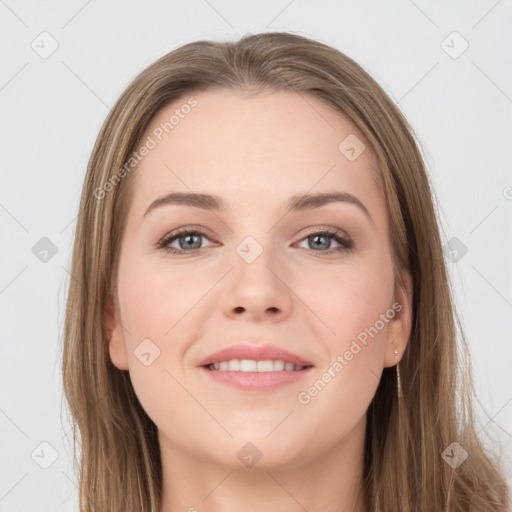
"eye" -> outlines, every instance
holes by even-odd
[[[349,250],[353,248],[354,244],[353,240],[343,232],[335,229],[327,228],[312,232],[302,239],[307,241],[309,246],[308,249],[323,254],[330,254]],[[175,231],[168,234],[157,244],[159,248],[171,254],[193,254],[203,248],[201,241],[201,237],[209,239],[209,237],[199,229],[184,228]],[[331,248],[331,239],[340,245],[339,247]],[[171,246],[177,242],[179,247]]]
[[[319,231],[313,232],[303,239],[307,241],[309,248],[314,247],[310,250],[324,254],[330,254],[349,250],[353,248],[354,244],[351,238],[341,231],[334,229],[326,228]],[[340,244],[340,246],[333,249],[331,249],[331,240],[334,240],[335,242]],[[330,249],[324,251],[318,249]]]
[[[201,237],[208,238],[207,235],[200,230],[196,229],[185,228],[185,229],[178,230],[168,234],[158,243],[158,247],[169,253],[174,254],[194,253],[202,248]],[[178,242],[179,248],[170,246],[174,241]]]

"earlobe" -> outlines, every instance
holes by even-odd
[[[113,299],[109,298],[106,305],[103,324],[106,342],[107,343],[111,361],[119,370],[128,370],[128,360],[123,330],[119,318],[118,319],[119,314],[115,306]]]
[[[397,284],[395,295],[395,300],[393,307],[396,312],[394,317],[389,324],[385,357],[384,362],[384,367],[388,367],[393,366],[399,362],[402,357],[408,342],[412,330],[413,308],[413,280],[409,271],[405,270],[401,273],[401,278],[402,282]],[[394,353],[398,349],[398,355]]]

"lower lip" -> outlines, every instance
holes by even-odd
[[[254,391],[273,390],[298,381],[310,373],[313,367],[309,367],[305,369],[296,371],[255,372],[226,371],[214,370],[210,370],[204,367],[200,367],[200,370],[207,373],[210,379],[216,382],[227,385],[240,390]]]

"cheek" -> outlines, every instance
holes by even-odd
[[[182,376],[176,367],[186,351],[186,345],[179,340],[187,339],[182,330],[187,324],[187,312],[198,299],[198,291],[185,277],[183,272],[170,272],[144,261],[141,258],[131,264],[127,260],[119,275],[119,297],[122,321],[129,334],[124,333],[129,366],[130,379],[140,403],[150,418],[158,425],[172,424],[175,416],[179,413],[187,399],[178,382],[182,382]]]
[[[328,276],[318,276],[313,309],[324,322],[322,337],[327,354],[316,380],[309,383],[298,400],[312,416],[330,415],[336,428],[348,431],[356,420],[363,416],[375,393],[380,379],[389,323],[395,315],[393,305],[393,275],[391,261],[382,261],[348,268]],[[320,287],[325,291],[322,295],[319,291]]]
[[[207,294],[218,279],[211,269],[205,268],[198,272],[197,267],[173,264],[164,260],[156,262],[134,257],[130,262],[127,258],[119,274],[119,297],[122,319],[127,331],[125,341],[131,380],[141,403],[157,412],[159,400],[169,401],[164,397],[179,396],[183,392],[178,383],[183,381],[185,363],[190,345],[202,337],[205,321],[201,320],[201,315],[210,314],[215,307],[212,294]]]
[[[382,370],[389,324],[395,313],[392,307],[393,299],[393,275],[391,262],[380,261],[373,264],[356,265],[339,269],[327,275],[317,274],[315,291],[308,302],[315,313],[322,321],[317,332],[318,339],[323,341],[323,348],[325,352],[320,371],[320,381],[308,383],[311,393],[305,387],[302,403],[311,401],[310,413],[318,407],[317,413],[338,416],[338,426],[344,425],[347,430],[354,420],[364,415],[376,391]]]
[[[172,270],[161,265],[140,262],[132,267],[132,272],[127,268],[124,277],[124,285],[120,292],[123,299],[121,303],[124,307],[122,311],[129,326],[132,343],[140,342],[140,338],[151,338],[162,348],[166,345],[168,340],[188,322],[187,315],[211,286],[210,280],[203,281],[201,277],[196,274],[191,275],[187,271],[177,267]]]
[[[302,282],[300,296],[307,297],[307,304],[312,312],[323,322],[324,329],[320,339],[329,340],[329,346],[340,350],[347,349],[350,342],[371,327],[378,321],[377,327],[379,332],[378,336],[383,337],[387,330],[387,323],[382,324],[379,320],[384,313],[391,307],[393,295],[393,276],[391,266],[384,264],[343,266],[328,272],[317,272],[312,280],[314,286],[307,282]],[[364,334],[359,337],[364,338]]]

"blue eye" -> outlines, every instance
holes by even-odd
[[[171,233],[165,236],[158,244],[159,248],[171,254],[192,254],[204,248],[201,243],[201,237],[209,239],[206,234],[199,230],[194,230],[185,228]],[[324,229],[320,231],[313,232],[300,241],[307,240],[311,247],[311,251],[323,254],[330,254],[338,252],[347,251],[353,248],[354,244],[351,238],[346,235],[341,231],[328,229]],[[331,239],[340,244],[340,247],[335,248],[331,248]],[[179,248],[170,246],[176,241],[179,241]],[[327,244],[321,241],[327,239]],[[321,249],[329,249],[327,250],[319,250]]]
[[[310,246],[314,247],[313,252],[320,252],[323,254],[332,254],[332,253],[344,251],[352,249],[354,245],[352,239],[340,231],[336,230],[325,229],[321,231],[312,233],[302,240],[307,240]],[[340,246],[331,250],[331,239],[340,244]],[[317,250],[323,248],[330,249],[325,251],[323,250]],[[323,240],[327,240],[327,244],[321,241]]]
[[[197,230],[184,229],[169,234],[158,243],[159,247],[169,253],[174,254],[192,253],[202,248],[200,240],[201,236],[207,238],[205,234]],[[176,240],[178,240],[180,248],[171,247],[170,244]]]

